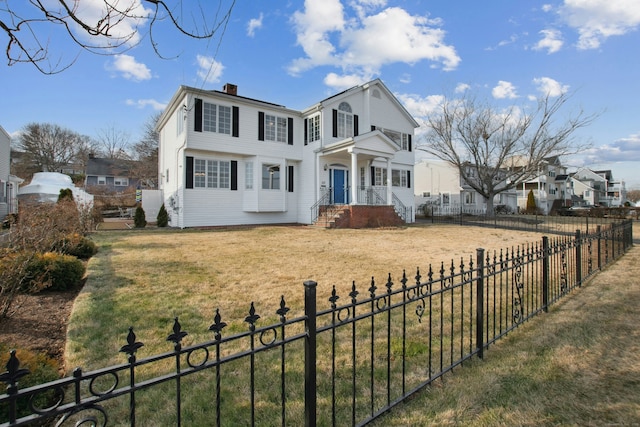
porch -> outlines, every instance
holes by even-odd
[[[412,207],[404,205],[400,199],[393,193],[391,193],[391,203],[387,199],[387,187],[377,186],[361,186],[354,189],[347,187],[326,187],[320,189],[321,197],[311,208],[311,223],[315,225],[330,228],[361,228],[395,226],[399,226],[410,221],[412,217]],[[356,201],[352,202],[352,195],[356,196]]]

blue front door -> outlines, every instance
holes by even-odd
[[[333,183],[332,181],[333,196],[332,200],[334,204],[348,204],[348,187],[348,176],[347,171],[340,169],[333,169],[332,172]]]

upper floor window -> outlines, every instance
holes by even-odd
[[[287,118],[274,116],[273,115],[265,114],[265,140],[271,141],[282,142],[287,142]]]
[[[231,134],[231,107],[218,105],[210,103],[203,102],[203,118],[202,125],[204,131],[221,133],[224,134]]]
[[[316,115],[307,119],[307,123],[306,134],[307,138],[306,139],[307,142],[312,142],[320,140],[320,115]]]
[[[354,117],[351,107],[347,102],[341,102],[338,107],[337,120],[337,128],[338,134],[336,135],[340,138],[348,138],[354,136],[354,121],[353,123]]]

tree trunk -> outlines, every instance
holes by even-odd
[[[490,218],[491,218],[495,217],[494,198],[494,194],[490,194],[490,196],[485,198],[486,208],[486,216]]]

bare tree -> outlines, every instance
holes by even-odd
[[[18,147],[24,154],[24,163],[32,166],[35,171],[39,171],[50,172],[59,171],[63,168],[75,162],[80,151],[84,147],[88,144],[89,138],[68,129],[63,128],[57,125],[46,123],[42,124],[36,123],[30,123],[24,127],[18,139]]]
[[[449,163],[457,169],[462,180],[485,199],[488,215],[494,215],[494,196],[538,175],[540,167],[548,157],[572,154],[581,148],[576,142],[574,133],[579,129],[588,125],[595,119],[596,115],[586,115],[582,110],[562,121],[557,117],[571,96],[566,93],[554,98],[547,96],[540,98],[532,111],[528,112],[523,108],[512,106],[505,110],[498,110],[488,104],[479,102],[475,98],[445,99],[436,114],[429,117],[426,122],[427,132],[422,142],[417,148]]]
[[[131,157],[129,153],[130,148],[130,137],[127,132],[117,129],[114,124],[108,127],[97,131],[97,141],[100,152],[107,158],[112,159],[130,159]]]
[[[133,154],[136,161],[132,171],[132,176],[138,179],[147,187],[156,187],[158,178],[158,152],[159,136],[156,129],[156,125],[162,113],[155,113],[145,122],[143,136],[140,141],[133,145]]]
[[[80,51],[84,50],[100,54],[113,55],[121,53],[140,43],[147,33],[154,51],[160,56],[159,45],[154,39],[154,32],[160,29],[163,24],[170,25],[180,35],[195,39],[208,39],[225,32],[236,0],[201,1],[163,0],[44,0],[17,1],[5,0],[0,3],[0,32],[7,34],[8,40],[5,51],[9,65],[20,63],[31,63],[43,74],[53,74],[63,71],[73,64],[75,59],[52,58],[49,41],[60,37],[69,39],[77,45]]]

